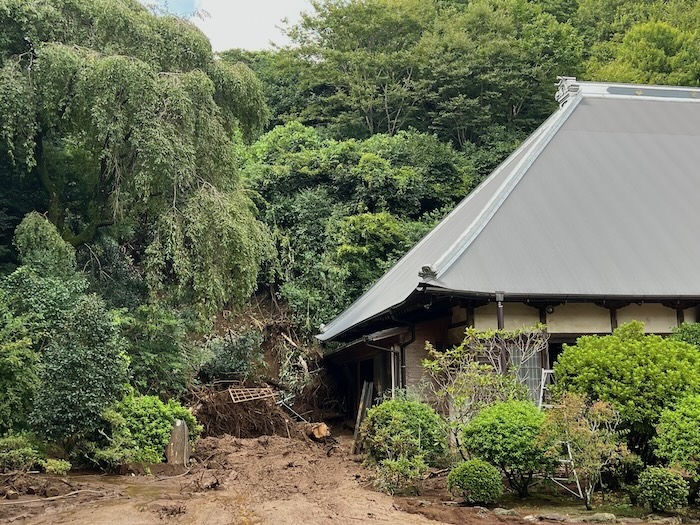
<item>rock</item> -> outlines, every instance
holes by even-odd
[[[652,515],[647,516],[647,519],[653,523],[660,525],[681,525],[681,519],[676,516],[671,516],[669,517],[652,514]]]
[[[495,515],[508,516],[518,516],[517,512],[513,509],[496,508],[492,511]]]
[[[7,490],[5,494],[6,499],[11,500],[17,500],[19,497],[19,493],[13,490]]]
[[[594,514],[582,517],[581,521],[591,523],[615,523],[617,520],[615,515],[611,513],[594,513]]]
[[[48,497],[55,497],[59,495],[60,493],[57,487],[47,487],[45,491],[45,496]]]
[[[622,518],[618,518],[618,523],[622,523],[631,524],[629,525],[644,523],[644,520],[643,520],[639,518],[628,517],[624,517]]]
[[[560,514],[552,513],[546,514],[539,514],[535,516],[536,520],[544,521],[565,522],[568,518],[568,516]]]
[[[533,522],[538,520],[538,518],[532,515],[528,515],[523,517],[523,520],[528,521],[529,521]]]

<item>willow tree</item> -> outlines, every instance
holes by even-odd
[[[41,2],[0,0],[0,24],[7,29],[0,40],[0,155],[6,178],[38,180],[46,195],[46,214],[67,241],[76,246],[90,242],[100,228],[115,225],[133,232],[132,238],[144,246],[143,263],[153,289],[174,294],[175,298],[210,305],[247,298],[253,288],[268,246],[266,230],[256,219],[254,207],[241,188],[235,169],[234,141],[252,138],[265,125],[267,113],[260,83],[247,66],[216,61],[207,38],[190,23],[172,16],[155,16],[135,0],[48,0]]]

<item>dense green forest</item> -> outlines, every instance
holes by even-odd
[[[102,462],[129,448],[129,423],[117,413],[150,404],[175,418],[181,407],[168,399],[177,399],[194,383],[219,377],[245,378],[259,368],[260,334],[242,330],[224,341],[213,322],[219,314],[245,306],[257,294],[281,306],[291,326],[310,342],[318,327],[346,307],[473,188],[557,107],[553,97],[558,74],[594,80],[695,85],[700,84],[700,3],[688,0],[318,0],[297,25],[287,28],[294,45],[270,51],[231,50],[215,55],[205,35],[184,19],[148,10],[136,0],[0,0],[0,433],[33,430],[41,437]]]

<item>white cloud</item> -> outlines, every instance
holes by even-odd
[[[210,38],[214,51],[221,51],[233,48],[256,50],[271,48],[270,41],[280,46],[289,43],[279,27],[283,25],[281,20],[286,18],[292,23],[299,21],[301,11],[312,11],[309,0],[198,0],[196,7],[209,15],[204,17],[195,17],[192,21]]]

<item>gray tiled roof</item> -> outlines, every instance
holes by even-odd
[[[493,294],[502,290],[506,296],[540,297],[547,296],[671,298],[700,297],[700,141],[700,91],[696,89],[589,83],[566,80],[562,88],[569,98],[526,142],[357,301],[326,326],[319,339],[328,340],[404,301],[417,287],[428,286],[469,293]],[[418,277],[424,266],[430,266],[436,277]]]

